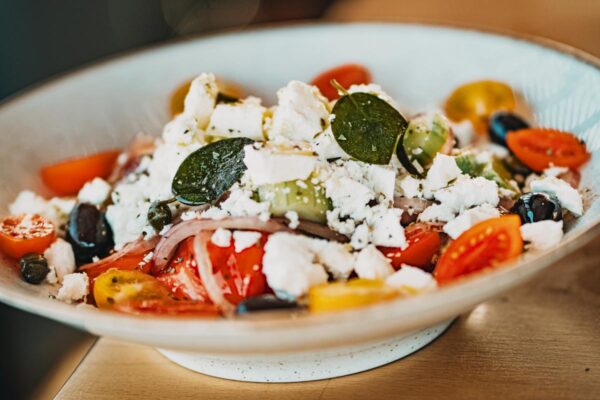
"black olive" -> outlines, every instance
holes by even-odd
[[[279,309],[289,309],[298,308],[298,304],[294,301],[277,298],[275,295],[270,294],[266,294],[248,298],[239,303],[236,309],[236,313],[241,314],[252,312]]]
[[[79,265],[91,262],[94,257],[102,258],[109,254],[114,245],[113,236],[110,226],[106,220],[104,213],[99,210],[96,206],[85,203],[80,203],[74,207],[70,214],[68,224],[67,235],[67,239],[73,248],[77,264]]]
[[[47,260],[40,254],[32,253],[28,253],[21,257],[20,262],[19,260],[21,274],[22,278],[27,282],[33,284],[38,284],[42,282],[46,277],[49,271]]]
[[[511,209],[511,213],[518,214],[523,224],[546,220],[551,220],[558,221],[562,220],[562,210],[560,204],[555,196],[545,193],[526,193],[520,197]]]
[[[497,112],[491,116],[488,129],[489,134],[492,141],[502,145],[506,145],[506,137],[508,132],[529,128],[529,124],[515,114],[508,112]]]
[[[517,158],[514,155],[510,154],[508,156],[502,159],[504,166],[514,175],[520,175],[524,181],[525,177],[534,172],[530,168],[525,165]]]
[[[172,214],[170,208],[166,202],[157,201],[152,203],[148,210],[147,217],[148,221],[153,228],[159,233],[164,227],[166,225],[170,223],[172,219]]]

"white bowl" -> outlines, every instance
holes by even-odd
[[[440,104],[451,90],[465,81],[490,78],[507,82],[522,94],[533,109],[537,124],[571,131],[583,138],[591,150],[600,148],[600,63],[592,57],[564,46],[550,45],[554,48],[511,37],[459,29],[407,24],[308,24],[228,33],[177,42],[130,54],[71,73],[10,99],[0,107],[0,130],[2,137],[0,164],[2,213],[20,190],[27,188],[43,191],[36,171],[42,165],[66,157],[124,145],[138,131],[159,134],[167,118],[168,96],[179,83],[203,71],[211,71],[224,78],[241,83],[251,92],[273,103],[275,91],[292,79],[308,80],[317,72],[340,63],[359,62],[370,68],[376,81],[409,112],[423,110]],[[91,332],[167,349],[166,354],[176,359],[179,351],[218,355],[230,359],[251,360],[262,354],[279,354],[302,351],[330,350],[335,347],[362,346],[366,343],[404,340],[407,333],[442,323],[486,300],[521,283],[594,237],[599,232],[600,202],[592,193],[599,193],[600,158],[597,150],[583,171],[582,187],[592,189],[586,194],[586,214],[570,226],[562,244],[551,251],[529,255],[513,266],[474,277],[429,294],[340,313],[254,320],[195,320],[134,317],[72,306],[47,298],[48,287],[28,285],[20,280],[12,262],[0,260],[0,301]],[[220,373],[234,379],[267,380],[272,367],[267,365],[260,376]],[[391,361],[381,356],[378,361],[347,369],[349,373]],[[288,374],[279,380],[307,380],[309,375],[295,377]],[[194,369],[208,371],[200,365],[178,360]],[[396,358],[413,351],[409,345]],[[320,371],[318,377],[337,376]]]

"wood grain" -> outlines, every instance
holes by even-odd
[[[458,319],[447,332],[426,348],[402,360],[380,368],[351,376],[315,382],[287,384],[259,384],[228,381],[191,372],[171,363],[152,348],[101,338],[57,396],[58,399],[92,399],[177,398],[228,399],[232,398],[257,399],[357,399],[361,398],[384,399],[401,397],[408,399],[436,398],[461,399],[597,399],[600,390],[600,238],[551,267],[533,281],[496,299],[484,303]]]

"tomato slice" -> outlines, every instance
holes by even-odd
[[[17,259],[28,253],[43,253],[45,249],[49,247],[56,238],[56,232],[53,223],[41,216],[36,214],[23,214],[15,216],[10,216],[5,218],[0,221],[0,251],[12,258]]]
[[[52,165],[46,166],[41,169],[41,178],[46,185],[58,195],[63,196],[76,195],[85,183],[97,177],[104,178],[108,177],[115,165],[117,158],[120,154],[120,150],[110,150],[84,157],[66,160]]]
[[[353,85],[362,84],[367,84],[371,82],[371,74],[367,68],[359,64],[346,64],[324,71],[311,80],[311,84],[317,86],[322,94],[330,100],[334,100],[340,97],[337,89],[331,85],[331,81],[334,79],[344,88],[348,88]]]
[[[219,316],[220,312],[215,305],[196,301],[176,300],[169,301],[167,300],[143,300],[127,302],[115,305],[114,309],[125,313],[138,314],[147,314],[169,316],[200,316],[204,317]]]
[[[336,311],[353,308],[362,307],[371,304],[391,299],[399,295],[398,291],[391,287],[386,285],[383,280],[372,280],[359,278],[350,280],[346,282],[338,282],[316,286],[309,290],[309,307],[312,312],[319,312]]]
[[[589,160],[590,156],[586,149],[585,145],[578,140],[575,136],[567,132],[552,129],[532,128],[509,132],[507,135],[507,144],[510,149],[518,159],[534,171],[542,171],[551,165],[575,169],[579,167]]]
[[[119,305],[128,304],[134,302],[151,301],[172,301],[168,289],[154,277],[143,272],[134,270],[124,270],[110,269],[97,277],[94,281],[93,293],[96,304],[100,309],[113,309]]]
[[[462,276],[467,275],[486,268],[492,268],[502,263],[515,259],[522,253],[523,243],[520,231],[521,221],[517,215],[508,215],[484,221],[474,226],[462,234],[450,244],[440,258],[434,271],[434,276],[440,284],[448,283]]]
[[[140,254],[130,254],[122,256],[113,262],[90,267],[82,266],[79,270],[85,272],[91,280],[110,269],[127,270],[138,270],[148,274],[152,266],[152,261],[146,261],[145,259],[148,253],[144,253]]]
[[[207,303],[211,303],[209,296],[203,285],[198,273],[196,263],[194,259],[193,242],[194,238],[190,237],[182,242],[165,270],[155,277],[169,288],[174,298],[181,300],[192,300]]]
[[[433,230],[424,224],[414,224],[409,227],[405,231],[408,244],[407,248],[403,250],[399,248],[391,247],[379,247],[379,249],[384,255],[390,259],[392,266],[396,269],[400,268],[402,264],[423,268],[427,268],[431,263],[433,258],[440,248],[441,242],[440,235],[437,231]]]

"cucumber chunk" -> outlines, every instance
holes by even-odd
[[[402,144],[410,161],[417,161],[424,169],[432,163],[433,159],[438,152],[442,151],[449,140],[452,140],[450,123],[441,115],[436,113],[432,113],[419,116],[410,121],[403,140]]]

